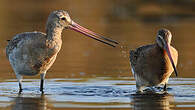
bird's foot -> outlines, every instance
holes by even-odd
[[[40,88],[40,91],[43,95],[44,93],[44,89],[42,88]]]
[[[17,93],[21,94],[23,90],[24,89],[19,89],[19,92]]]

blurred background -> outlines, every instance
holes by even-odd
[[[95,32],[120,42],[123,46],[122,48],[113,48],[86,37],[70,30],[64,30],[62,35],[63,45],[54,64],[48,72],[46,78],[76,78],[80,77],[84,78],[105,77],[128,77],[132,76],[129,64],[129,50],[134,49],[142,45],[150,44],[155,42],[156,34],[160,28],[168,28],[173,34],[172,45],[179,51],[179,61],[177,67],[179,73],[179,77],[194,77],[195,70],[194,66],[195,60],[195,43],[193,43],[195,39],[195,0],[79,0],[19,0],[21,1],[13,0],[12,1],[6,0],[1,0],[0,3],[0,76],[1,80],[15,78],[15,75],[5,55],[5,48],[7,44],[7,40],[12,39],[12,37],[18,33],[24,32],[37,31],[45,32],[45,26],[49,13],[55,10],[60,10],[60,9],[68,11],[72,19],[79,24]],[[34,78],[39,78],[39,76],[35,76]]]

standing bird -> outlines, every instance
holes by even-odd
[[[143,92],[143,87],[148,86],[156,86],[161,84],[164,85],[164,91],[166,91],[166,84],[168,83],[168,79],[174,70],[177,77],[177,71],[175,66],[177,63],[178,57],[178,53],[176,49],[170,45],[171,43],[171,41],[172,35],[170,31],[166,29],[160,29],[157,34],[156,41],[156,43],[155,44],[147,45],[140,47],[135,50],[130,50],[130,63],[134,77],[135,77],[136,83],[137,92]]]
[[[41,78],[40,87],[40,91],[44,92],[43,91],[43,87],[45,75],[47,71],[52,65],[56,59],[57,55],[61,48],[62,43],[61,34],[63,29],[71,29],[75,31],[79,32],[87,36],[96,40],[104,43],[113,47],[117,44],[119,43],[117,42],[99,35],[79,25],[72,20],[67,12],[63,10],[59,10],[57,11],[53,11],[49,16],[47,22],[46,29],[46,33],[38,32],[26,32],[18,34],[11,40],[8,41],[8,44],[6,48],[6,54],[9,61],[15,73],[19,83],[19,92],[22,92],[22,86],[21,82],[22,82],[23,75],[28,75],[28,76],[40,74]]]

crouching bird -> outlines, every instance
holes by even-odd
[[[149,45],[142,46],[134,50],[130,50],[130,63],[132,72],[136,81],[136,86],[137,92],[143,92],[143,88],[146,87],[161,85],[164,85],[164,91],[166,91],[166,84],[168,83],[168,79],[174,70],[177,77],[177,72],[176,67],[178,58],[178,54],[177,50],[173,47],[172,48],[171,43],[172,35],[170,31],[166,29],[160,29],[157,34],[156,39],[156,43]]]
[[[28,75],[28,76],[40,74],[41,78],[40,89],[43,93],[43,87],[45,75],[47,71],[52,65],[56,59],[57,55],[61,48],[62,42],[61,36],[62,30],[67,29],[71,29],[75,31],[79,32],[83,34],[100,42],[102,42],[110,46],[115,47],[118,42],[112,40],[99,35],[83,27],[76,23],[72,20],[67,12],[63,10],[57,10],[59,11],[54,11],[49,15],[46,26],[46,33],[38,32],[26,32],[15,35],[12,40],[8,40],[8,44],[6,48],[6,54],[9,61],[15,73],[19,83],[19,92],[23,91],[22,90],[22,83],[21,85],[23,75]]]

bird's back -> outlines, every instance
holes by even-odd
[[[9,41],[7,46],[6,49],[6,54],[15,72],[19,73],[20,74],[32,75],[40,73],[48,70],[49,68],[53,63],[55,59],[55,56],[58,52],[61,46],[61,40],[58,45],[55,41],[52,41],[48,40],[46,34],[39,32],[27,32],[25,33],[17,34],[13,39]]]
[[[31,41],[42,39],[44,39],[46,37],[45,33],[39,32],[24,32],[26,33],[21,33],[14,36],[13,39],[9,40],[8,39],[8,44],[6,48],[6,54],[7,58],[9,58],[9,54],[22,43],[26,42]],[[30,45],[33,45],[29,43],[27,43]]]
[[[130,53],[130,61],[132,69],[139,79],[144,80],[146,85],[156,85],[162,83],[165,78],[166,74],[170,74],[169,77],[173,71],[170,60],[169,60],[168,56],[163,49],[162,49],[156,44],[152,44],[154,45],[148,45],[140,47],[135,50],[131,50]],[[174,55],[173,59],[176,65],[177,61],[177,56],[179,55]],[[177,51],[172,47],[171,46],[171,50],[173,54],[177,53]]]

